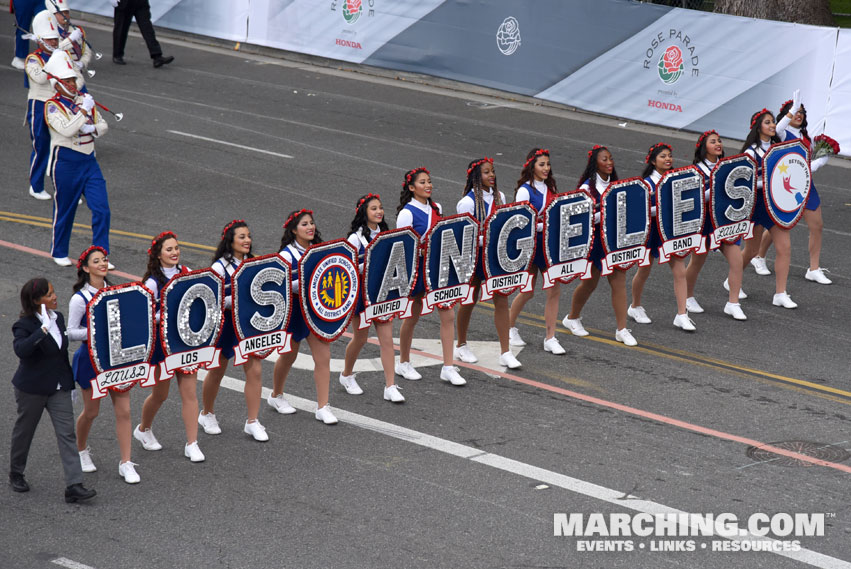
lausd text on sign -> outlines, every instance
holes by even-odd
[[[425,239],[425,271],[424,280],[426,292],[424,297],[422,314],[428,314],[436,307],[447,309],[452,307],[460,301],[464,304],[472,304],[474,291],[470,284],[475,272],[476,255],[479,227],[477,221],[468,213],[442,218],[428,232]]]
[[[790,229],[795,226],[801,217],[808,198],[811,186],[811,174],[808,149],[799,138],[790,141],[772,145],[766,153],[763,160],[763,189],[766,208],[773,221],[779,226],[785,229]]]
[[[411,316],[412,301],[409,297],[416,283],[419,255],[419,237],[414,229],[402,228],[379,233],[366,247],[364,255],[362,294],[365,308],[361,315],[359,328],[367,328],[373,320],[387,322],[396,316],[407,318]]]
[[[586,280],[591,278],[592,263],[588,260],[594,240],[594,201],[590,194],[583,190],[577,190],[556,197],[548,204],[544,212],[544,251],[547,268],[543,273],[543,288],[550,288],[557,282],[568,283],[578,277]]]
[[[291,268],[288,262],[278,254],[272,254],[244,260],[232,277],[233,322],[238,343],[235,348],[234,363],[238,365],[245,363],[249,355],[265,358],[274,348],[280,353],[285,353],[291,350],[290,341],[291,335],[286,331],[292,308],[292,296]]]
[[[344,332],[350,321],[356,306],[360,287],[357,265],[357,252],[352,245],[342,238],[333,241],[309,247],[299,262],[299,288],[300,304],[307,326],[319,338],[327,342],[333,341]]]
[[[709,236],[709,248],[713,250],[719,248],[724,243],[733,243],[739,239],[752,239],[754,223],[752,219],[756,198],[756,162],[745,153],[720,159],[710,174],[710,216],[714,229]]]
[[[691,253],[705,254],[707,250],[702,230],[705,217],[704,176],[697,166],[692,165],[671,170],[664,174],[657,185],[656,199],[657,203],[657,221],[662,243],[659,249],[659,263],[667,263],[672,256],[684,257]]]
[[[154,345],[153,314],[154,294],[140,283],[127,283],[101,289],[87,305],[88,336],[89,356],[97,374],[92,383],[92,399],[104,398],[108,390],[126,391],[138,382],[147,387],[155,384],[154,368],[149,363]]]
[[[507,295],[519,288],[523,292],[532,291],[532,275],[529,270],[535,252],[536,226],[537,211],[528,203],[497,205],[483,223],[484,240],[481,260],[486,278],[482,283],[481,300],[491,299],[495,293]]]
[[[611,183],[601,196],[601,235],[605,255],[601,261],[602,268],[601,275],[607,275],[616,269],[625,270],[636,264],[643,267],[651,263],[649,250],[646,246],[650,233],[650,188],[643,179],[635,177]]]
[[[161,364],[160,380],[172,377],[175,371],[192,370],[201,367],[207,369],[219,367],[219,350],[216,346],[224,320],[222,304],[224,295],[224,279],[209,267],[174,276],[165,286],[161,293],[160,332],[165,359]]]

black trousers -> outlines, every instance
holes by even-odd
[[[71,392],[58,390],[49,395],[40,395],[26,393],[15,388],[18,415],[12,433],[10,460],[10,474],[23,474],[26,467],[27,459],[34,434],[44,410],[48,411],[53,424],[65,476],[66,486],[83,482],[83,475],[76,442],[74,413],[71,398]]]
[[[121,0],[114,10],[113,49],[113,57],[123,57],[130,27],[134,17],[147,46],[151,58],[154,59],[162,55],[162,49],[156,39],[154,30],[151,20],[151,12],[148,0]]]

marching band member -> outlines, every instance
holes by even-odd
[[[737,320],[746,320],[747,318],[740,306],[742,275],[742,257],[741,248],[737,244],[723,242],[720,248],[722,253],[728,261],[729,268],[728,275],[725,285],[729,290],[728,300],[723,311]],[[704,192],[707,208],[709,207],[711,173],[718,161],[725,156],[722,139],[716,131],[710,130],[701,134],[697,142],[693,162],[704,174],[706,186]],[[702,255],[692,254],[686,270],[687,292],[686,307],[688,312],[703,314],[704,310],[693,296],[697,278],[709,254]],[[712,222],[707,212],[702,232],[704,238],[712,233]]]
[[[12,0],[10,3],[10,12],[14,13],[15,24],[16,28],[15,35],[15,56],[11,62],[11,66],[20,70],[25,70],[26,64],[25,60],[28,54],[29,48],[29,39],[27,32],[30,28],[31,23],[38,12],[43,11],[43,4],[41,0]]]
[[[418,167],[407,172],[403,181],[397,213],[396,228],[411,227],[424,239],[428,231],[440,220],[441,206],[432,200],[433,185],[430,176],[430,172],[424,167]],[[413,332],[421,314],[423,297],[425,291],[424,260],[421,256],[417,280],[411,295],[413,301],[411,317],[403,320],[400,331],[400,361],[395,367],[395,373],[409,380],[418,380],[422,377],[415,369],[410,361],[410,352],[413,339]],[[437,307],[440,320],[440,337],[444,364],[440,373],[440,379],[456,386],[466,385],[466,381],[453,365],[454,310]]]
[[[180,258],[180,249],[176,234],[170,231],[164,231],[154,238],[148,251],[147,267],[142,280],[145,285],[154,295],[159,303],[161,290],[173,276],[188,272],[187,268],[179,264]],[[157,382],[152,388],[142,407],[141,423],[134,429],[133,436],[142,443],[144,449],[154,451],[162,448],[150,428],[156,414],[168,396],[171,383],[169,379],[163,380],[159,377],[159,365],[165,358],[160,340],[159,313],[157,313],[155,327],[156,333],[153,353],[149,364],[157,368]],[[175,374],[181,398],[182,414],[187,440],[183,454],[193,462],[203,462],[205,458],[197,443],[198,425],[196,417],[199,411],[196,391],[197,379],[197,372],[176,371]]]
[[[69,303],[69,314],[67,334],[70,341],[83,342],[73,355],[72,366],[74,377],[83,395],[84,408],[76,423],[78,449],[83,472],[93,472],[97,470],[91,458],[91,450],[86,444],[94,419],[98,416],[101,399],[93,398],[91,382],[96,376],[89,354],[87,305],[99,290],[111,285],[107,280],[108,264],[107,251],[97,246],[91,246],[81,254],[77,262],[77,281],[73,288],[74,294]],[[140,477],[135,469],[136,463],[131,462],[131,436],[132,428],[130,409],[130,391],[132,383],[116,389],[108,389],[113,402],[116,424],[115,428],[121,455],[118,471],[120,476],[128,483],[132,484],[140,482]]]
[[[581,280],[573,293],[570,310],[561,322],[575,336],[587,336],[588,332],[582,324],[580,315],[583,308],[599,283],[604,253],[599,215],[601,193],[613,182],[618,180],[613,157],[610,151],[604,146],[595,145],[588,153],[588,159],[585,169],[579,179],[579,188],[588,192],[595,201],[595,222],[597,226],[589,258],[592,263],[591,279]],[[611,291],[611,301],[617,324],[615,340],[629,346],[636,346],[637,342],[627,327],[626,270],[616,269],[607,276]]]
[[[58,25],[54,17],[47,11],[41,11],[33,18],[32,25],[33,35],[38,45],[37,49],[26,57],[25,68],[29,82],[26,122],[29,128],[32,146],[29,175],[29,195],[40,200],[47,200],[52,198],[44,189],[44,178],[50,153],[50,132],[44,117],[45,102],[56,94],[44,67],[59,43]]]
[[[819,267],[824,222],[823,220],[820,197],[814,183],[811,183],[810,191],[803,212],[803,218],[807,225],[809,233],[808,251],[809,255],[809,265],[804,279],[826,285],[833,283],[825,274],[826,269]],[[809,150],[813,144],[807,131],[807,113],[805,107],[800,101],[798,91],[796,91],[793,99],[785,102],[778,113],[781,118],[776,127],[777,135],[783,142],[800,138]],[[771,232],[763,234],[758,257],[754,257],[751,262],[757,270],[758,274],[771,274],[764,262],[766,254],[772,242]],[[827,163],[829,157],[825,156],[811,161],[811,172],[813,173]]]
[[[359,262],[363,268],[366,247],[380,232],[389,230],[384,217],[384,209],[378,194],[369,193],[358,200],[354,219],[351,224],[351,233],[346,240],[358,250]],[[395,403],[403,403],[405,399],[400,392],[400,388],[395,384],[394,367],[395,355],[393,341],[392,321],[373,320],[379,342],[381,360],[385,379],[383,399]],[[358,325],[360,315],[364,310],[363,296],[359,296],[358,303],[352,325],[352,338],[346,347],[344,368],[338,379],[349,394],[358,395],[364,393],[357,383],[353,369],[358,357],[368,338],[369,327],[361,329]]]
[[[297,410],[289,404],[283,396],[284,387],[290,370],[298,354],[300,342],[306,338],[310,348],[314,364],[314,379],[317,395],[316,419],[330,425],[339,422],[329,407],[330,375],[330,344],[322,340],[313,333],[308,326],[299,303],[293,307],[286,331],[291,334],[291,351],[280,355],[275,363],[273,389],[267,401],[279,414],[293,414]],[[288,261],[292,268],[292,289],[295,296],[299,293],[299,262],[308,247],[322,243],[322,239],[311,210],[301,209],[290,214],[283,225],[283,233],[280,245],[280,255]]]
[[[45,117],[50,130],[51,143],[48,167],[54,186],[53,229],[51,252],[54,262],[61,266],[69,266],[73,263],[68,257],[68,247],[79,198],[83,195],[92,214],[93,244],[109,251],[110,212],[105,181],[95,156],[94,140],[107,132],[108,125],[96,108],[94,100],[90,94],[80,95],[77,89],[77,76],[67,53],[56,49],[44,67],[57,94],[45,103]]]
[[[494,207],[506,203],[504,194],[498,190],[493,160],[488,157],[471,161],[467,169],[467,178],[462,198],[456,205],[457,214],[466,213],[472,215],[481,225],[490,214]],[[455,358],[467,363],[474,363],[479,360],[467,345],[467,334],[473,310],[480,294],[480,286],[485,277],[483,262],[483,247],[479,246],[476,256],[478,260],[476,272],[470,285],[474,287],[474,303],[467,305],[460,304],[456,321],[457,335],[457,343],[453,353]],[[509,308],[507,296],[498,293],[493,296],[494,314],[494,322],[500,345],[501,354],[498,362],[507,368],[516,369],[522,365],[510,350],[509,341]]]
[[[252,242],[250,230],[244,220],[233,220],[223,228],[221,238],[213,257],[212,269],[224,279],[225,291],[223,324],[216,347],[220,349],[219,366],[207,371],[203,382],[202,395],[203,407],[198,417],[198,422],[207,434],[216,435],[222,433],[214,412],[215,402],[221,382],[227,370],[229,360],[234,357],[237,340],[233,325],[231,285],[233,275],[244,260],[252,258]],[[269,438],[264,426],[259,422],[258,417],[262,399],[262,360],[250,355],[242,366],[245,374],[244,394],[247,410],[247,419],[244,426],[244,432],[260,442],[267,442]]]
[[[673,159],[671,146],[665,143],[658,143],[651,146],[645,159],[646,164],[642,176],[651,188],[651,203],[655,203],[655,195],[658,183],[664,174],[672,169]],[[686,307],[687,289],[685,260],[681,257],[672,254],[669,264],[672,271],[674,288],[677,305],[677,314],[673,322],[674,326],[686,331],[696,331],[694,323],[688,316]],[[628,309],[628,315],[639,323],[647,324],[652,323],[641,304],[641,298],[644,287],[652,269],[652,263],[644,267],[639,267],[632,281],[632,303]],[[662,243],[657,223],[651,219],[650,237],[648,243],[652,256],[658,258],[659,254],[658,250]],[[655,206],[650,211],[655,218]]]
[[[515,189],[515,202],[529,202],[541,216],[546,206],[558,193],[551,167],[549,150],[534,148],[528,153]],[[565,352],[555,335],[555,331],[558,315],[561,284],[556,282],[553,287],[545,289],[546,300],[544,313],[546,330],[544,344],[544,351],[563,356]],[[534,290],[529,292],[520,292],[511,303],[509,315],[509,343],[515,346],[525,346],[526,342],[522,339],[516,326],[517,319],[524,306],[534,296]],[[537,229],[538,233],[533,264],[530,268],[533,276],[533,289],[537,280],[538,272],[547,270],[543,244],[543,225],[539,218]]]
[[[58,45],[58,49],[65,51],[69,54],[74,65],[74,69],[83,84],[80,88],[82,92],[86,92],[84,71],[89,65],[92,56],[92,52],[86,40],[86,34],[83,28],[72,24],[70,20],[70,9],[68,0],[45,0],[45,7],[47,12],[54,16],[59,26],[59,35],[61,39]]]
[[[775,293],[772,301],[773,305],[793,310],[797,305],[786,292],[787,279],[791,261],[791,245],[789,231],[776,225],[768,213],[762,190],[763,186],[762,173],[764,156],[771,145],[781,141],[776,132],[776,125],[773,113],[763,108],[752,116],[748,135],[742,148],[743,152],[753,157],[758,166],[757,175],[757,184],[756,201],[753,217],[754,224],[754,237],[745,242],[743,255],[743,269],[757,255],[764,230],[768,229],[772,237],[776,250],[775,269]]]

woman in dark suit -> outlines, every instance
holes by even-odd
[[[25,492],[30,489],[23,475],[32,440],[43,412],[46,408],[53,423],[66,480],[65,501],[70,502],[88,500],[96,495],[96,491],[82,486],[83,477],[76,442],[71,394],[74,387],[73,375],[68,360],[68,345],[63,315],[56,311],[57,299],[53,286],[44,278],[36,278],[26,282],[21,291],[22,312],[19,319],[13,326],[14,350],[20,361],[19,366],[12,379],[18,413],[12,436],[10,460],[10,484],[15,492]]]

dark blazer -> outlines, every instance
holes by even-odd
[[[65,334],[64,316],[57,311],[57,325],[61,333],[62,346],[58,347],[53,339],[42,330],[41,324],[36,316],[21,318],[13,324],[14,350],[20,361],[19,366],[13,377],[12,382],[17,389],[26,393],[41,395],[49,395],[56,392],[58,383],[62,390],[73,390],[74,386],[73,374],[68,358],[68,340]]]

